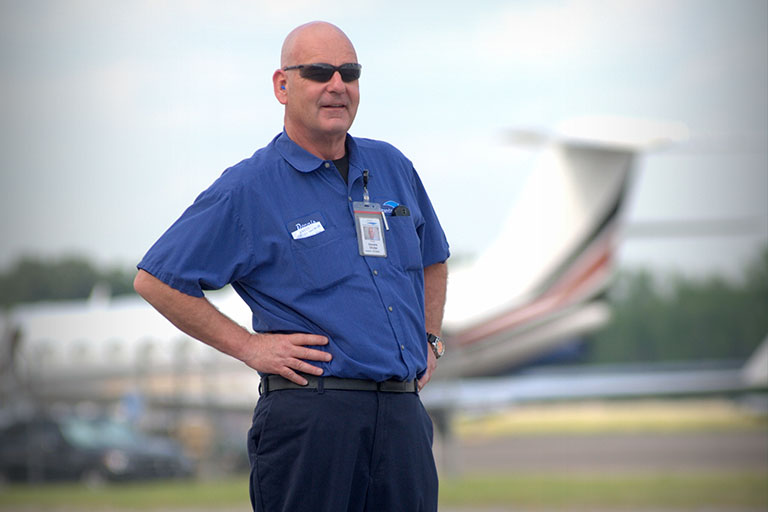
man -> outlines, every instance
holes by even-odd
[[[297,28],[286,37],[281,56],[281,68],[273,73],[274,95],[285,106],[284,131],[253,156],[228,169],[155,244],[140,263],[134,288],[182,331],[238,359],[262,374],[262,395],[257,404],[248,443],[251,466],[251,499],[254,511],[432,511],[437,509],[437,476],[431,450],[432,426],[417,393],[430,379],[442,350],[439,338],[445,294],[448,245],[429,200],[410,161],[389,144],[347,135],[358,109],[360,68],[355,51],[347,36],[334,25],[316,21]],[[253,311],[253,334],[222,315],[204,298],[203,290],[219,288],[230,283]],[[380,240],[366,239],[368,226],[378,228]]]

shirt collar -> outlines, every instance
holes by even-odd
[[[321,167],[325,161],[307,151],[291,140],[283,128],[283,132],[275,138],[275,145],[277,150],[288,163],[297,170],[304,173],[311,172]],[[350,166],[361,167],[362,165],[360,161],[356,143],[353,137],[347,134],[346,139],[346,145],[348,153]]]

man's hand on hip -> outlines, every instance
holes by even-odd
[[[285,378],[299,385],[306,385],[308,381],[296,372],[319,376],[323,374],[322,369],[306,361],[312,361],[329,362],[332,358],[332,354],[308,347],[328,345],[328,339],[323,336],[299,333],[293,334],[280,334],[258,333],[251,335],[240,359],[248,366],[260,372],[280,375]]]
[[[428,352],[428,358],[427,367],[425,372],[419,380],[418,383],[419,390],[423,389],[423,388],[430,380],[433,373],[437,367],[437,359],[430,346]]]

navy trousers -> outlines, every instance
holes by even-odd
[[[371,391],[313,390],[279,390],[264,394],[257,404],[248,438],[248,449],[251,467],[250,495],[254,512],[437,512],[438,479],[432,451],[433,430],[432,423],[416,393],[392,393]]]

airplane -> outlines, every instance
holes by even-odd
[[[0,321],[0,367],[3,371],[0,381],[0,406],[9,404],[23,410],[42,404],[89,402],[109,404],[138,393],[152,406],[166,408],[200,407],[230,409],[252,408],[258,398],[259,374],[235,360],[182,333],[140,297],[132,295],[110,299],[107,292],[97,286],[88,301],[65,301],[20,305]],[[251,313],[232,288],[206,294],[208,299],[223,313],[243,325],[249,325]]]

